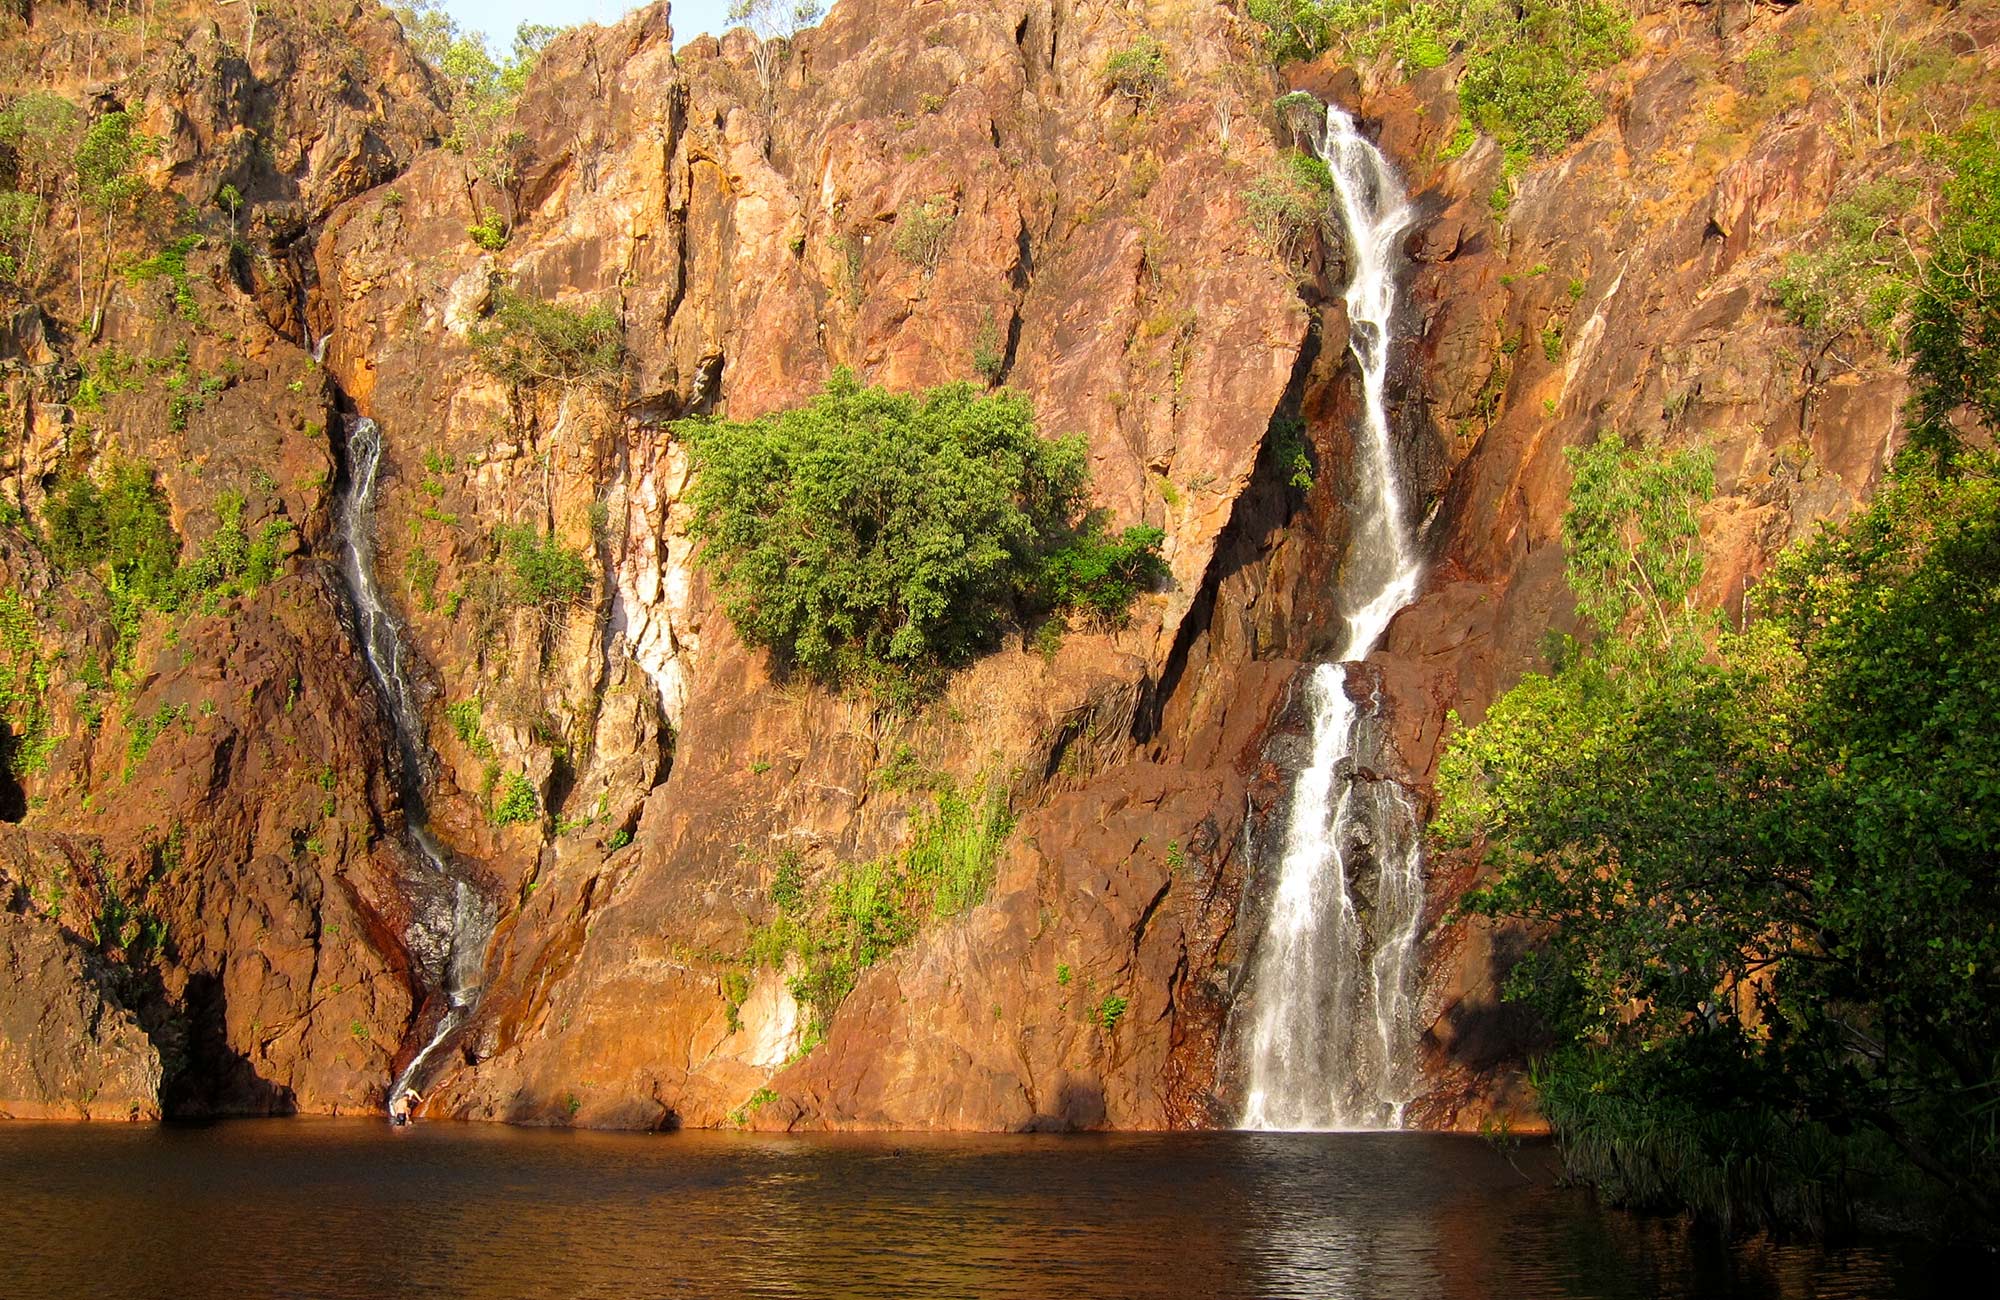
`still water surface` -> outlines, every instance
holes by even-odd
[[[1599,1209],[1587,1194],[1553,1186],[1546,1150],[1504,1156],[1477,1140],[1438,1136],[1237,1134],[1052,1137],[772,1137],[706,1134],[606,1135],[433,1123],[398,1132],[379,1122],[288,1120],[163,1127],[0,1124],[0,1296],[56,1300],[463,1297],[469,1300],[636,1300],[665,1296],[1314,1297],[1552,1300],[1558,1297],[1843,1298],[1982,1294],[1991,1261],[1937,1257],[1906,1249],[1717,1244],[1666,1221]]]

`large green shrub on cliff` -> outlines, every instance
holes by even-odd
[[[1595,632],[1590,646],[1565,650],[1552,674],[1528,676],[1452,740],[1441,768],[1441,834],[1482,854],[1493,877],[1467,901],[1471,911],[1531,923],[1539,943],[1508,984],[1541,1011],[1558,1044],[1536,1067],[1545,1107],[1576,1168],[1628,1202],[1691,1206],[1725,1218],[1827,1222],[1859,1196],[1927,1180],[1942,1205],[1994,1227],[2000,1189],[2000,605],[2000,487],[1990,455],[1960,452],[1961,474],[1945,477],[1910,459],[1864,514],[1790,552],[1756,594],[1757,619],[1730,633],[1682,599],[1700,573],[1692,510],[1706,484],[1663,461],[1602,447],[1581,455],[1565,534],[1571,583]]]
[[[1039,437],[1026,399],[1007,392],[988,395],[960,383],[912,396],[861,385],[843,370],[807,405],[747,421],[695,419],[676,426],[696,465],[693,532],[706,543],[700,557],[722,587],[728,613],[746,642],[771,648],[783,662],[823,681],[924,684],[994,644],[1007,619],[1062,607],[1086,608],[1111,619],[1160,572],[1158,529],[1139,527],[1113,539],[1084,508],[1087,475],[1081,439]]]

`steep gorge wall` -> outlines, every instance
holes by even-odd
[[[505,185],[446,147],[439,92],[373,9],[323,27],[269,20],[247,62],[198,10],[186,49],[215,51],[168,103],[187,157],[160,179],[208,204],[224,156],[275,159],[251,198],[248,252],[197,263],[213,329],[194,338],[196,371],[260,354],[182,431],[146,390],[79,421],[63,366],[88,348],[50,318],[9,375],[21,432],[8,496],[32,514],[78,438],[152,460],[189,533],[233,483],[249,517],[297,521],[300,558],[263,591],[147,631],[136,693],[97,730],[67,715],[49,772],[27,778],[23,841],[0,841],[23,916],[92,949],[107,896],[145,900],[173,936],[124,994],[186,1085],[174,1108],[367,1108],[424,1032],[426,984],[409,957],[392,752],[327,568],[345,414],[376,418],[388,447],[378,505],[379,570],[408,624],[434,750],[433,827],[501,904],[480,1011],[436,1081],[431,1113],[550,1123],[999,1128],[1215,1125],[1233,1114],[1226,1018],[1262,909],[1260,861],[1282,816],[1295,678],[1332,643],[1352,393],[1335,250],[1288,268],[1253,227],[1243,195],[1287,144],[1268,106],[1286,88],[1228,6],[844,1],[764,85],[742,34],[673,51],[665,5],[557,39],[516,104]],[[1831,5],[1675,7],[1641,18],[1639,53],[1606,76],[1607,120],[1565,156],[1528,168],[1502,217],[1492,143],[1440,161],[1457,119],[1450,66],[1413,77],[1326,60],[1286,75],[1368,118],[1421,201],[1396,413],[1427,511],[1432,577],[1373,662],[1392,704],[1396,768],[1422,790],[1451,708],[1473,717],[1569,620],[1557,535],[1567,482],[1560,451],[1603,430],[1718,446],[1723,489],[1705,517],[1712,600],[1729,608],[1783,542],[1867,495],[1892,444],[1902,381],[1873,350],[1805,390],[1796,334],[1769,303],[1769,277],[1844,188],[1897,162],[1850,139],[1824,95],[1744,90],[1744,55],[1780,34],[1834,22]],[[774,677],[723,619],[685,537],[686,460],[666,426],[688,411],[747,416],[799,402],[840,365],[898,389],[973,378],[985,348],[1048,431],[1086,435],[1095,491],[1116,522],[1161,525],[1173,576],[1121,629],[1075,630],[1047,657],[1012,637],[915,717]],[[894,849],[930,800],[891,776],[911,764],[959,782],[1004,781],[1020,814],[989,900],[863,972],[818,1046],[800,1058],[802,1016],[780,973],[744,963],[787,851],[817,874]],[[1493,995],[1505,944],[1445,920],[1465,869],[1432,869],[1425,1123],[1463,1126],[1522,1105],[1511,1076],[1523,1038]],[[560,304],[617,308],[628,355],[615,386],[502,383],[480,365],[474,334],[505,287]],[[492,530],[501,522],[544,532],[594,558],[586,603],[553,613],[511,602]],[[1109,87],[1104,62],[1146,32],[1168,51],[1169,85],[1149,101]],[[117,297],[106,334],[159,356],[186,330],[136,289]],[[1299,491],[1265,448],[1274,418],[1298,415],[1316,452],[1313,487]],[[524,774],[545,815],[503,827],[489,815],[497,774]],[[934,268],[897,250],[900,225],[924,209],[950,223]],[[65,599],[29,548],[10,549],[47,609]],[[184,704],[135,768],[132,726]],[[480,248],[467,229],[491,212],[509,224],[504,248]],[[1992,48],[1991,15],[1967,5],[1972,60]],[[294,152],[245,145],[245,126],[315,143]],[[86,693],[53,655],[57,695]]]

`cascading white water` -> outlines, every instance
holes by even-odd
[[[1351,698],[1349,665],[1369,655],[1397,613],[1416,596],[1423,573],[1414,531],[1399,483],[1386,406],[1391,327],[1398,307],[1399,246],[1413,214],[1389,163],[1342,109],[1330,105],[1312,147],[1330,168],[1344,223],[1348,255],[1349,344],[1362,378],[1365,417],[1354,447],[1355,480],[1348,503],[1350,535],[1340,583],[1347,635],[1337,660],[1315,668],[1307,689],[1312,718],[1312,757],[1294,785],[1275,898],[1251,971],[1249,1019],[1243,1045],[1247,1090],[1243,1127],[1288,1130],[1398,1128],[1414,1082],[1415,961],[1423,895],[1416,808],[1401,787],[1362,769],[1356,759],[1372,739],[1380,700]]]
[[[429,830],[425,799],[426,745],[421,712],[406,668],[400,630],[381,595],[374,570],[373,510],[382,450],[381,432],[373,420],[356,416],[347,425],[350,482],[342,507],[343,571],[353,601],[363,654],[394,729],[401,758],[403,803],[408,840],[421,865],[420,878],[412,882],[418,903],[412,949],[433,959],[439,988],[449,1002],[430,1038],[392,1084],[389,1101],[410,1088],[434,1054],[469,1016],[481,989],[484,950],[495,922],[490,906],[477,887],[451,868],[446,851]]]

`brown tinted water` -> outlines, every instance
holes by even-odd
[[[1784,1297],[1841,1298],[1983,1294],[1988,1260],[1938,1257],[1910,1248],[1722,1244],[1670,1221],[1599,1209],[1588,1194],[1554,1186],[1546,1150],[1505,1156],[1477,1140],[1438,1136],[1237,1134],[1038,1137],[775,1137],[703,1134],[605,1135],[434,1123],[396,1132],[380,1122],[288,1120],[193,1126],[0,1125],[0,1296],[56,1300],[439,1297],[517,1300],[686,1296],[967,1297],[1503,1297]]]

